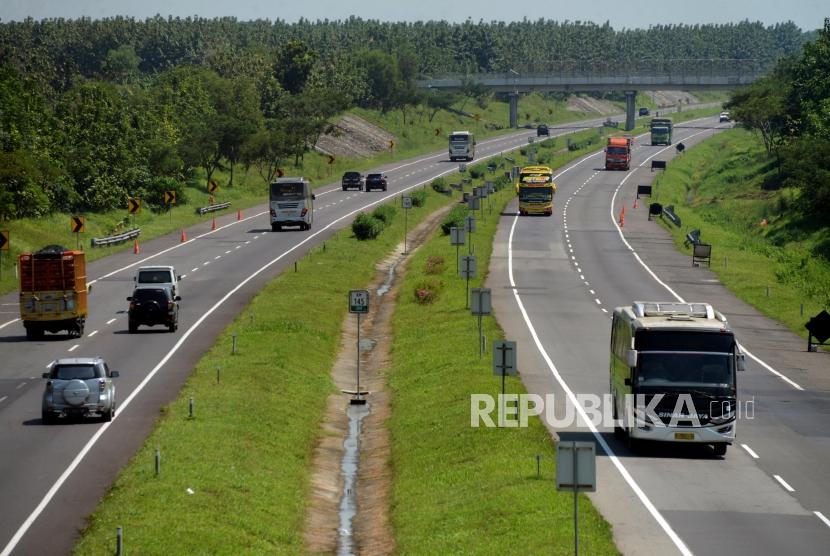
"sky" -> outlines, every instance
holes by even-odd
[[[29,17],[36,19],[89,17],[95,19],[121,15],[142,19],[156,15],[215,17],[232,16],[240,20],[267,19],[294,22],[301,18],[310,20],[327,19],[345,19],[353,15],[366,19],[386,21],[410,21],[443,20],[458,23],[469,18],[475,21],[506,21],[546,19],[561,21],[589,21],[599,24],[609,21],[613,28],[644,28],[656,24],[728,23],[746,20],[760,21],[766,25],[791,20],[803,30],[821,29],[824,17],[830,16],[830,4],[825,0],[659,0],[524,0],[520,2],[501,0],[269,0],[0,0],[0,21],[19,21]]]

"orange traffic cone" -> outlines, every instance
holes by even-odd
[[[138,254],[140,253],[140,249],[138,239],[134,240],[134,254]]]
[[[242,220],[242,211],[240,210],[238,210],[237,215],[237,219],[238,221]]]
[[[638,199],[639,198],[635,197],[633,205],[633,208],[636,209],[638,208]]]
[[[212,224],[211,229],[212,231],[216,230],[216,221],[214,217],[212,220]]]
[[[183,243],[187,241],[186,231],[183,229],[181,231],[181,242]]]
[[[624,227],[625,211],[625,207],[624,204],[620,213],[619,219],[619,223],[620,227]]]

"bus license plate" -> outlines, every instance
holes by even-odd
[[[679,432],[674,435],[675,440],[694,440],[694,433],[691,433]]]

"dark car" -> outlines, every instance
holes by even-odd
[[[537,128],[537,136],[549,136],[549,130],[546,124],[540,124]]]
[[[159,286],[143,285],[134,289],[132,296],[126,298],[130,303],[128,313],[128,328],[130,333],[136,332],[140,324],[148,326],[161,325],[167,326],[170,332],[175,332],[178,327],[178,317],[180,296],[174,295],[170,286]]]
[[[387,177],[382,174],[375,173],[373,174],[368,174],[366,178],[365,185],[365,189],[367,192],[373,189],[379,189],[383,191],[387,191]]]
[[[645,107],[641,107],[640,109],[639,107],[639,116],[648,116],[650,113],[649,108]]]
[[[354,188],[358,189],[359,191],[363,189],[363,176],[358,172],[353,171],[349,171],[344,173],[341,183],[343,191]]]

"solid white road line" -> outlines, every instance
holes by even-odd
[[[829,527],[830,527],[830,519],[829,519],[822,514],[822,513],[818,511],[814,511],[814,514]],[[1,402],[3,400],[1,399],[0,399]]]
[[[796,490],[788,484],[780,475],[773,475],[774,478],[789,492],[793,492]]]

